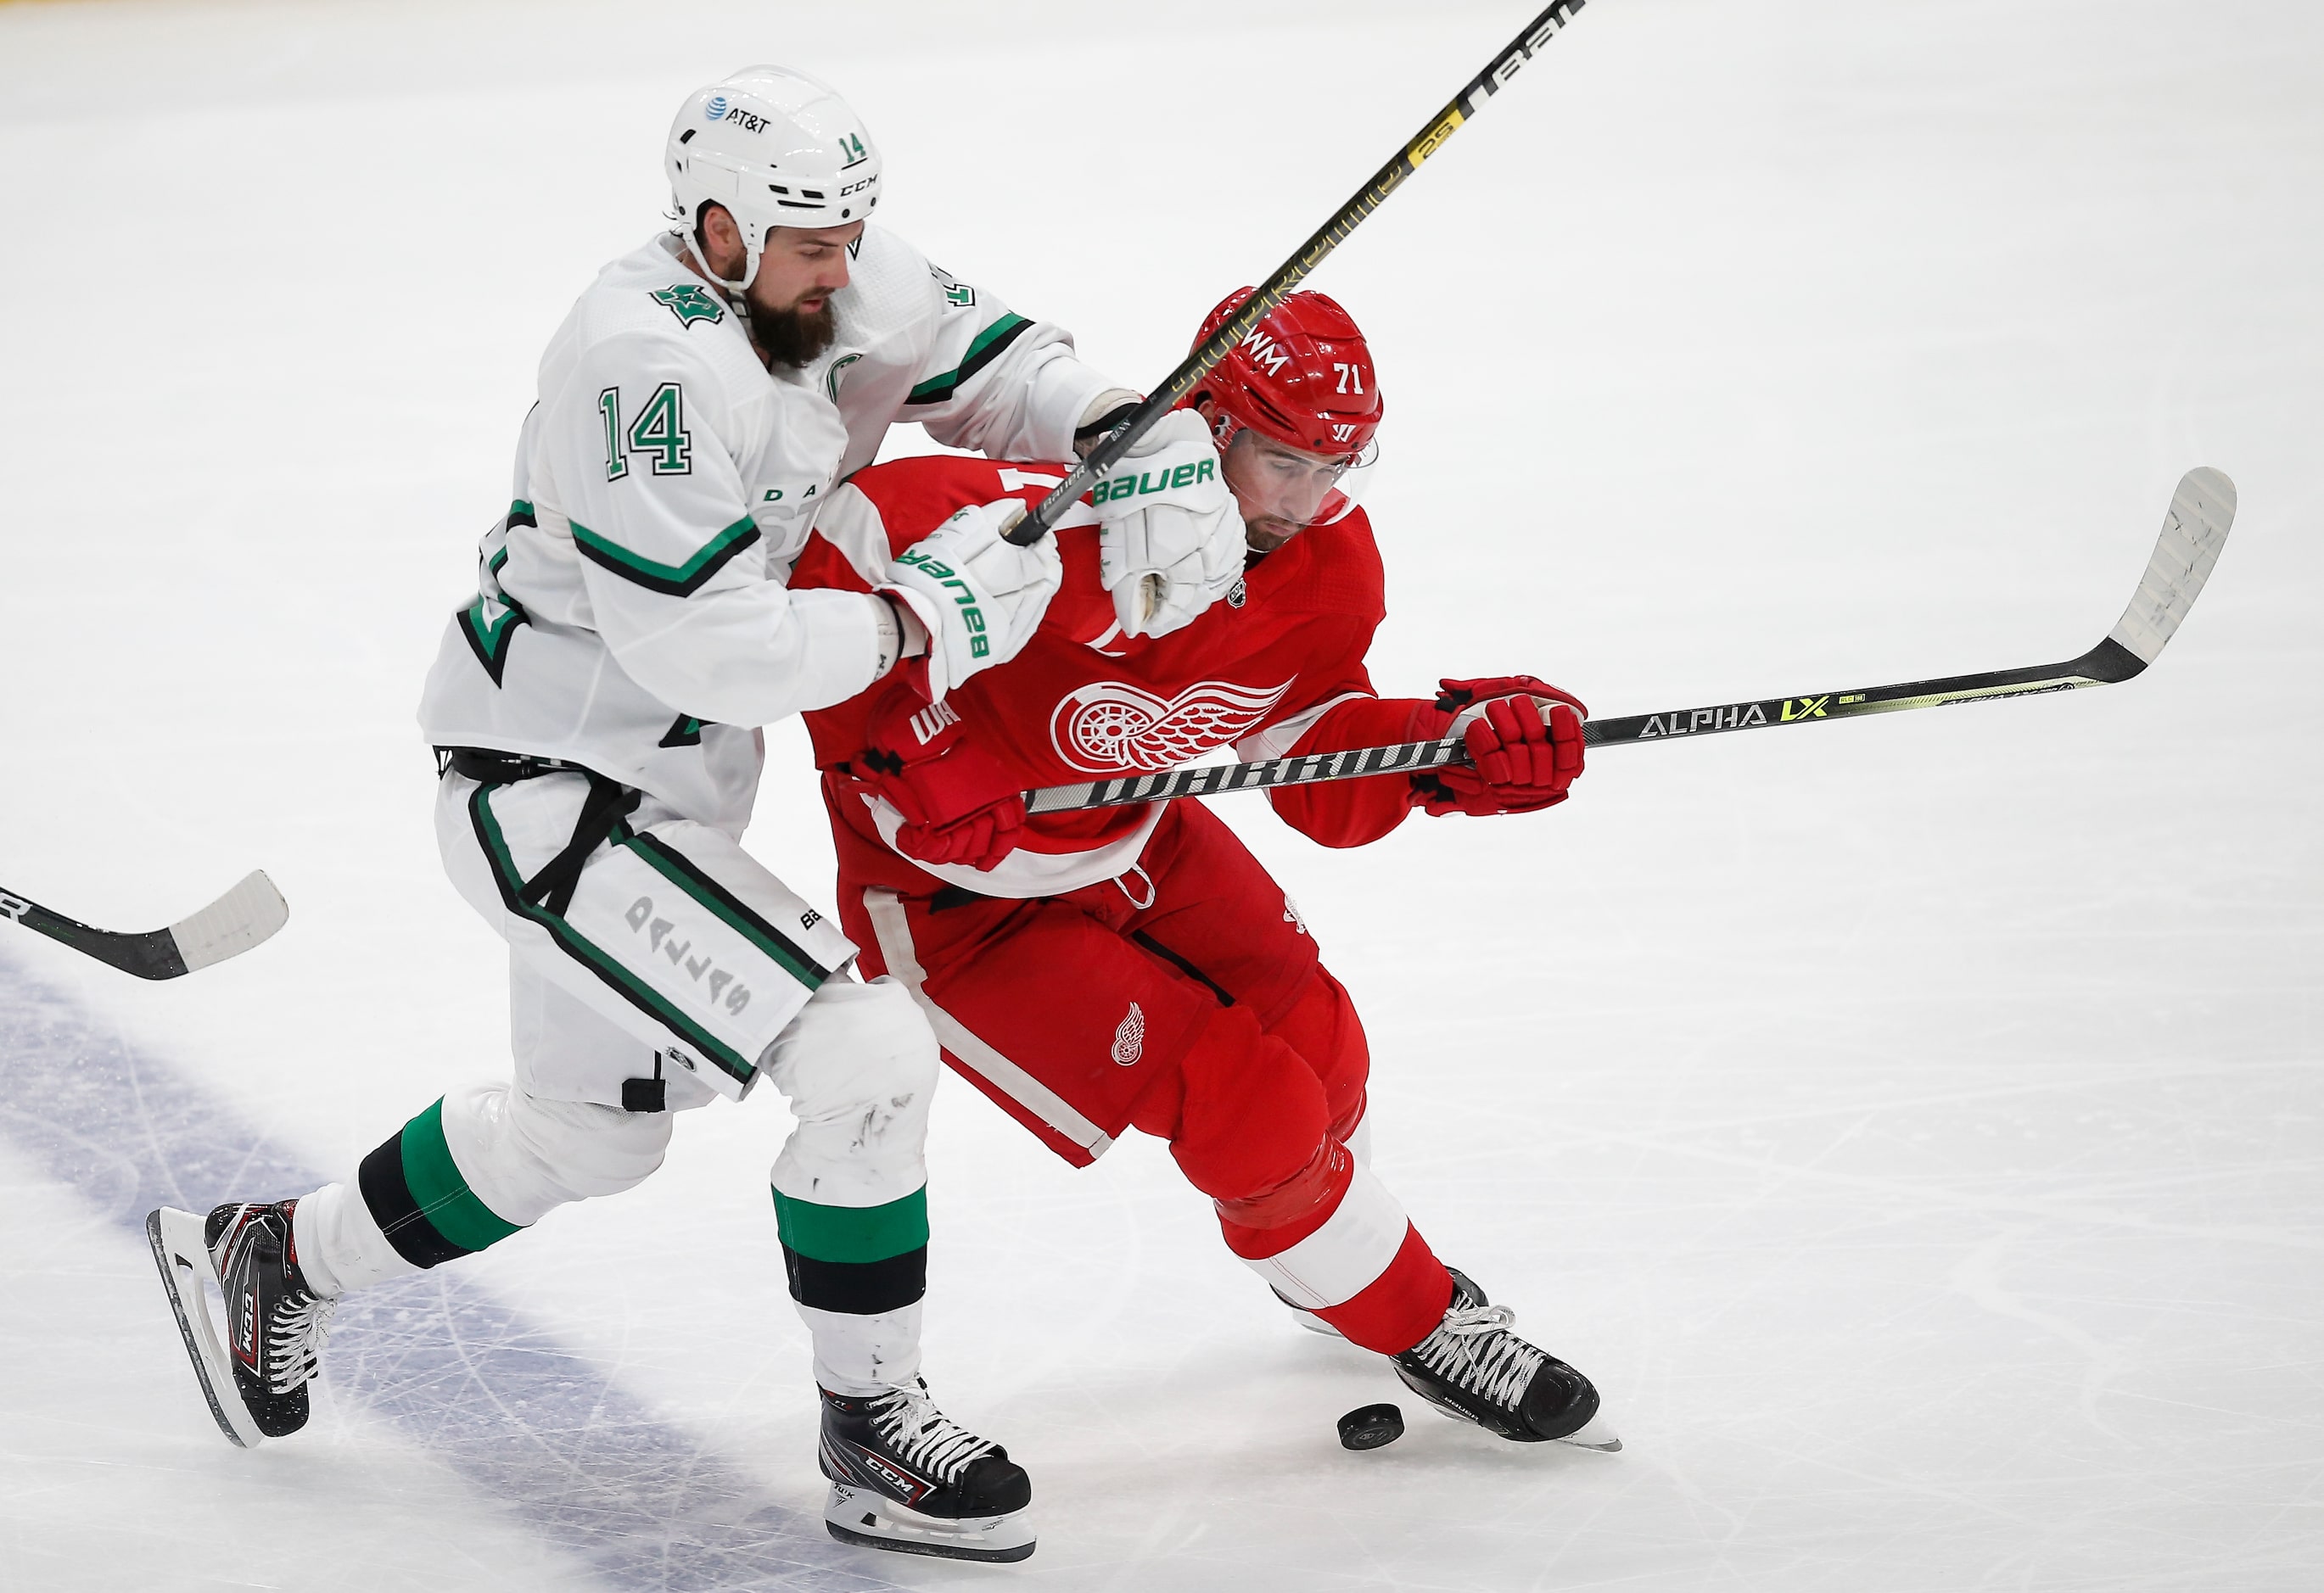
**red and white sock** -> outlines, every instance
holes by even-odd
[[[1384,1183],[1336,1145],[1333,1181],[1342,1187],[1301,1221],[1280,1228],[1257,1229],[1222,1222],[1229,1247],[1284,1298],[1330,1323],[1351,1341],[1385,1354],[1399,1353],[1417,1343],[1438,1325],[1452,1294],[1451,1277]]]

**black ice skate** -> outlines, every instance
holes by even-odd
[[[272,1204],[231,1203],[216,1207],[206,1219],[168,1207],[149,1213],[145,1229],[195,1373],[220,1429],[231,1441],[244,1449],[296,1432],[307,1423],[309,1407],[308,1384],[315,1377],[335,1302],[310,1290],[297,1263],[291,1232],[293,1202]],[[226,1331],[222,1335],[212,1313],[208,1288],[217,1286],[224,1303]]]
[[[964,1429],[936,1410],[921,1382],[873,1396],[851,1398],[823,1389],[820,1465],[832,1485],[825,1514],[831,1536],[857,1546],[984,1561],[1020,1561],[1034,1552],[1035,1538],[1027,1513],[1031,1493],[1028,1474],[1009,1460],[1005,1450]]]
[[[1439,1411],[1474,1423],[1513,1441],[1533,1442],[1554,1440],[1606,1451],[1619,1450],[1620,1440],[1599,1415],[1600,1397],[1586,1376],[1508,1331],[1515,1314],[1508,1306],[1491,1306],[1471,1279],[1454,1270],[1454,1296],[1440,1325],[1415,1348],[1391,1358],[1400,1379]]]

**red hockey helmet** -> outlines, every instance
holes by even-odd
[[[1331,456],[1360,454],[1370,445],[1384,412],[1368,346],[1359,327],[1342,308],[1324,294],[1305,290],[1295,293],[1259,322],[1188,397],[1188,405],[1208,399],[1217,411],[1279,442],[1312,453]],[[1254,288],[1243,287],[1228,295],[1207,317],[1194,340],[1198,345],[1253,296]]]
[[[1302,290],[1264,317],[1183,401],[1182,406],[1204,408],[1238,494],[1259,489],[1276,501],[1267,516],[1292,526],[1335,521],[1351,509],[1374,454],[1373,440],[1385,409],[1362,332],[1343,308],[1324,294]],[[1291,449],[1289,475],[1313,483],[1276,493],[1256,488],[1257,468],[1235,469],[1256,447],[1271,455]],[[1256,290],[1246,286],[1228,295],[1207,317],[1194,340],[1198,345],[1246,304]],[[1313,471],[1296,466],[1301,455]]]

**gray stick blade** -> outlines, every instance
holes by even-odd
[[[263,870],[254,870],[217,900],[169,927],[169,932],[189,972],[231,957],[264,942],[285,925],[288,916],[287,903]]]
[[[2135,594],[2109,636],[2145,664],[2152,664],[2178,628],[2202,589],[2228,534],[2237,505],[2235,485],[2224,473],[2209,467],[2199,467],[2181,477],[2163,527]]]

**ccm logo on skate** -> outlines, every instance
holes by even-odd
[[[752,993],[730,972],[715,967],[709,956],[691,957],[691,940],[679,941],[672,921],[656,916],[650,898],[640,897],[623,916],[633,930],[648,937],[652,950],[665,955],[674,967],[682,968],[696,983],[706,986],[712,1005],[723,1004],[730,1014],[740,1015],[749,1004]]]
[[[867,1471],[884,1480],[899,1492],[907,1503],[916,1504],[930,1488],[927,1482],[887,1462],[880,1456],[860,1449],[856,1451],[860,1461]]]
[[[1198,681],[1167,701],[1126,682],[1101,681],[1084,686],[1062,699],[1051,715],[1052,746],[1074,768],[1098,773],[1167,769],[1232,741],[1259,723],[1289,689],[1289,681],[1273,688],[1251,687],[1223,681]]]

